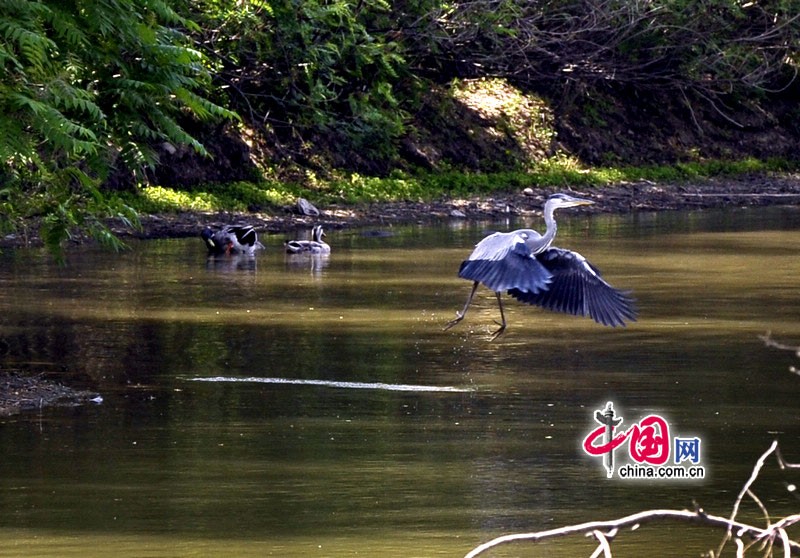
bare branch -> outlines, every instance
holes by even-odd
[[[433,49],[441,67],[457,62],[469,78],[491,75],[533,85],[542,81],[577,81],[588,85],[612,82],[634,85],[644,89],[671,89],[698,93],[718,109],[718,98],[740,88],[780,91],[794,80],[795,66],[786,63],[793,56],[800,31],[800,15],[791,7],[779,9],[756,3],[708,6],[704,3],[690,4],[677,13],[668,3],[658,1],[640,2],[625,0],[577,0],[567,3],[509,0],[474,0],[451,4],[431,15],[429,21],[418,17],[407,32],[424,51],[415,53],[411,44],[410,58],[430,58]]]
[[[775,454],[778,461],[779,466],[782,470],[787,469],[800,469],[800,463],[791,463],[785,460],[781,453],[780,448],[776,448]]]
[[[751,489],[770,454],[775,453],[780,467],[800,467],[800,464],[789,464],[784,461],[778,450],[778,442],[774,441],[756,462],[750,476],[737,496],[731,515],[727,518],[720,516],[707,514],[695,503],[695,511],[683,510],[655,509],[640,512],[617,519],[604,521],[593,521],[537,532],[511,534],[498,537],[476,547],[467,554],[464,558],[474,558],[490,549],[503,544],[526,541],[535,542],[583,533],[596,539],[599,543],[591,558],[602,556],[611,557],[611,550],[609,540],[615,537],[621,528],[637,529],[640,524],[666,520],[677,520],[712,527],[723,528],[727,531],[717,551],[710,551],[710,556],[720,556],[725,545],[732,538],[737,548],[737,556],[744,556],[747,547],[742,539],[748,536],[754,543],[761,542],[768,544],[766,555],[771,555],[771,549],[774,542],[780,540],[784,555],[788,557],[793,552],[800,552],[800,543],[791,540],[786,533],[787,528],[800,522],[800,514],[790,515],[770,525],[767,511],[760,499],[755,496]],[[745,495],[750,495],[766,517],[767,526],[762,528],[735,520]]]
[[[538,532],[504,535],[482,544],[466,554],[464,558],[473,558],[494,547],[504,544],[523,541],[538,542],[548,539],[556,538],[603,529],[634,527],[639,524],[663,520],[679,520],[697,524],[723,528],[737,531],[737,536],[746,536],[761,539],[779,536],[777,532],[783,525],[779,522],[772,527],[765,529],[728,519],[724,517],[685,510],[655,509],[636,513],[615,520],[601,521],[594,521]],[[792,549],[800,552],[800,543],[789,541]]]
[[[796,346],[788,345],[775,341],[771,336],[771,331],[767,331],[765,335],[759,335],[758,337],[764,342],[767,347],[770,347],[795,352],[796,356],[800,357],[800,346]]]
[[[777,342],[772,339],[770,331],[767,331],[765,335],[758,336],[765,344],[768,347],[776,348],[782,350],[786,350],[794,352],[796,357],[800,358],[800,346],[792,346]],[[800,371],[794,366],[790,366],[789,371],[800,376]]]
[[[743,487],[735,500],[732,512],[729,519],[730,524],[722,541],[716,553],[720,555],[725,545],[732,537],[733,524],[744,496],[750,491],[750,488],[755,481],[767,458],[771,454],[777,449],[778,443],[775,439],[766,452],[765,451],[757,461],[754,467],[750,477]]]
[[[756,480],[767,459],[778,446],[778,441],[774,439],[772,443],[769,447],[758,459],[749,478],[740,491],[733,505],[733,510],[731,513],[730,521],[733,522],[739,512],[739,508],[745,495],[750,492],[750,488]],[[722,553],[722,548],[731,537],[732,527],[728,527],[728,531],[725,538],[717,551],[717,555]]]
[[[593,536],[598,540],[598,545],[597,549],[593,553],[591,558],[599,557],[601,553],[606,558],[611,558],[612,556],[611,549],[608,541],[605,535],[601,531],[597,530],[593,530],[591,534]]]

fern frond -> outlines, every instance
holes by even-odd
[[[51,52],[57,50],[56,43],[44,35],[40,33],[33,31],[17,22],[8,19],[0,20],[0,35],[7,44],[13,44],[24,59],[30,66],[39,72],[42,72]]]
[[[181,88],[175,91],[176,97],[199,118],[203,119],[222,118],[234,120],[241,120],[238,114],[232,111],[220,106],[197,94],[185,88]]]
[[[0,43],[0,68],[6,68],[7,65],[9,65],[13,68],[15,72],[20,72],[24,71],[24,66],[14,53],[4,45],[5,44]]]
[[[166,24],[171,24],[180,25],[186,27],[193,26],[197,27],[197,24],[183,17],[175,11],[172,7],[162,0],[144,0],[144,7],[152,12],[157,16],[158,20]]]
[[[137,120],[130,123],[129,129],[131,133],[131,137],[141,141],[143,140],[148,141],[163,139],[165,140],[164,133],[154,128],[144,121],[142,120]]]
[[[120,159],[139,179],[145,178],[144,170],[158,161],[152,146],[164,141],[184,144],[207,156],[203,145],[178,123],[189,114],[204,119],[237,117],[235,113],[211,101],[205,93],[210,88],[209,62],[185,34],[185,30],[199,28],[176,11],[171,0],[113,0],[66,2],[55,0],[0,0],[0,179],[5,194],[0,194],[0,213],[8,211],[10,221],[35,214],[44,214],[42,235],[54,251],[76,226],[107,240],[114,238],[100,223],[98,215],[112,211],[98,185]],[[268,0],[253,0],[271,10]],[[6,221],[0,214],[0,227]]]
[[[52,7],[46,18],[47,24],[51,26],[55,32],[56,37],[63,40],[68,48],[80,51],[86,48],[90,48],[90,40],[85,30],[80,27],[73,14],[64,9],[62,6],[57,5]]]
[[[27,110],[31,117],[29,121],[30,125],[36,129],[58,149],[69,154],[78,155],[86,153],[96,153],[99,146],[96,134],[90,129],[68,118],[52,105],[19,93],[9,95],[9,100],[21,111]]]
[[[75,113],[81,114],[96,122],[101,122],[105,120],[105,115],[101,108],[95,103],[93,94],[85,89],[73,86],[62,79],[55,79],[48,83],[46,88],[47,94],[46,98],[55,108],[63,108]]]
[[[163,131],[165,138],[177,143],[185,144],[190,146],[197,152],[203,155],[209,155],[204,146],[192,136],[185,131],[174,119],[159,110],[152,112],[150,116],[157,125],[159,129]]]

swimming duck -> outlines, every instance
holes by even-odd
[[[331,247],[321,239],[326,236],[321,225],[317,225],[312,228],[312,240],[292,240],[285,243],[287,253],[295,254],[300,253],[323,254],[329,254],[331,251]]]
[[[209,253],[213,255],[232,254],[242,254],[253,255],[256,251],[265,247],[258,241],[257,234],[253,226],[249,225],[227,225],[216,231],[208,227],[201,232],[201,236],[206,244]]]

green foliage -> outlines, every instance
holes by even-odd
[[[138,211],[146,213],[169,213],[185,211],[194,211],[207,212],[224,210],[241,212],[253,209],[286,205],[293,203],[296,198],[314,196],[313,191],[288,184],[236,182],[228,184],[213,184],[186,189],[177,189],[158,186],[142,186],[134,192],[127,192],[120,195],[130,206],[136,207]]]
[[[190,11],[202,27],[197,41],[212,47],[217,77],[228,88],[231,105],[256,127],[267,123],[267,131],[281,138],[293,134],[322,143],[328,149],[343,156],[366,151],[371,158],[388,162],[396,157],[397,140],[405,130],[406,113],[397,92],[407,71],[400,47],[386,32],[391,5],[384,0],[312,0],[300,2],[289,0],[250,1],[226,0],[203,0],[190,3]]]
[[[436,0],[364,0],[356,3],[349,0],[184,0],[179,13],[197,23],[196,41],[209,55],[215,77],[226,90],[231,107],[240,113],[250,127],[261,131],[276,158],[290,159],[306,168],[331,172],[337,169],[384,176],[404,164],[399,159],[403,140],[414,134],[412,119],[427,83],[449,83],[454,78],[497,77],[523,89],[544,91],[568,102],[571,95],[591,96],[591,91],[666,91],[691,103],[711,103],[717,113],[726,114],[725,95],[783,86],[780,76],[793,76],[792,61],[800,35],[800,0],[734,3],[727,0],[658,0],[634,3],[625,0],[528,2],[523,0],[478,0],[474,2],[446,3]],[[604,112],[588,115],[597,125],[603,124]]]
[[[299,194],[319,203],[425,199],[441,195],[464,195],[533,186],[581,186],[636,179],[675,180],[763,168],[764,163],[689,163],[669,167],[584,169],[572,158],[550,154],[555,127],[550,122],[522,140],[540,145],[541,161],[531,161],[527,171],[475,174],[453,171],[425,174],[391,171],[405,166],[399,155],[422,89],[429,83],[449,83],[455,78],[495,77],[518,88],[537,88],[546,82],[554,98],[569,90],[584,96],[593,90],[667,90],[688,103],[709,100],[716,113],[725,115],[724,94],[751,94],[782,86],[796,74],[800,0],[734,3],[729,0],[567,1],[480,0],[455,4],[432,0],[133,0],[0,0],[0,231],[21,230],[35,222],[53,250],[80,231],[117,246],[105,223],[110,217],[135,225],[131,206],[147,211],[232,209],[236,211],[291,203]],[[328,177],[320,182],[309,173],[305,186],[240,183],[175,191],[145,186],[117,198],[100,187],[118,169],[127,169],[142,181],[157,161],[157,147],[164,143],[189,145],[200,155],[207,154],[196,133],[198,120],[235,119],[238,112],[275,159],[284,158]],[[492,126],[505,137],[534,123],[496,119]],[[607,124],[604,109],[587,115],[597,125]],[[440,168],[459,168],[458,153]]]
[[[78,230],[114,247],[121,246],[104,223],[109,217],[131,225],[136,221],[129,208],[102,193],[98,187],[116,165],[140,173],[144,167],[157,163],[151,146],[158,141],[189,144],[202,154],[205,148],[179,123],[187,115],[203,118],[232,118],[234,113],[207,100],[201,90],[209,84],[209,74],[203,69],[204,60],[177,26],[191,25],[161,0],[57,1],[0,0],[0,64],[3,70],[0,80],[0,176],[2,180],[0,226],[5,230],[14,230],[34,219],[40,223],[42,240],[55,251]]]
[[[491,173],[468,173],[456,171],[410,174],[396,171],[389,177],[381,178],[350,174],[325,181],[313,180],[314,188],[275,182],[254,184],[248,182],[208,185],[187,190],[150,186],[124,196],[125,202],[142,212],[225,211],[269,210],[291,205],[301,196],[319,205],[403,201],[430,201],[435,199],[492,194],[498,192],[518,192],[525,188],[580,188],[646,180],[677,183],[711,177],[732,176],[752,173],[784,172],[797,170],[797,165],[784,160],[761,160],[723,161],[719,160],[658,166],[582,168],[572,159],[561,157],[536,166],[529,171],[507,171]]]

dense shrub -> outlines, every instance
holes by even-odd
[[[190,25],[161,0],[59,1],[2,0],[0,12],[0,62],[3,72],[0,78],[0,225],[5,231],[27,225],[33,217],[41,224],[43,239],[55,250],[76,228],[86,230],[102,241],[116,243],[101,219],[111,214],[129,220],[136,217],[126,207],[103,195],[98,186],[115,165],[125,165],[132,173],[156,162],[152,144],[163,141],[188,144],[201,153],[205,150],[178,122],[185,113],[201,118],[233,115],[204,97],[208,79],[202,57],[178,28]]]
[[[200,25],[196,38],[216,64],[216,78],[228,91],[230,106],[240,112],[249,123],[283,142],[298,138],[323,144],[326,150],[346,156],[367,152],[371,158],[390,162],[396,155],[396,142],[403,132],[406,115],[396,90],[408,73],[399,46],[388,31],[391,19],[390,4],[384,0],[363,0],[359,2],[344,0],[310,0],[306,1],[278,0],[241,2],[236,0],[202,0],[189,3],[188,10]]]

